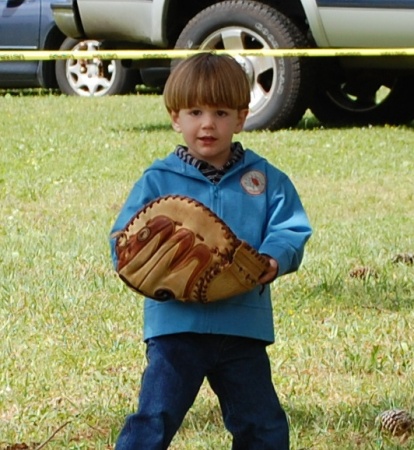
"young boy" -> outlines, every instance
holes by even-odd
[[[250,96],[249,82],[240,65],[232,57],[201,53],[179,63],[172,72],[165,87],[164,99],[174,130],[182,134],[185,145],[180,145],[163,160],[154,162],[144,173],[133,188],[111,232],[120,231],[136,212],[153,199],[168,194],[177,194],[191,197],[205,204],[224,220],[237,235],[269,258],[269,269],[259,281],[264,284],[244,294],[208,304],[188,303],[172,300],[161,302],[145,298],[144,313],[144,340],[147,346],[147,366],[143,374],[137,412],[128,417],[118,439],[116,450],[166,450],[192,405],[205,377],[218,398],[226,427],[233,436],[233,450],[289,450],[288,423],[272,383],[270,365],[266,346],[274,341],[272,309],[269,283],[277,277],[297,270],[302,260],[305,244],[312,231],[297,192],[287,176],[251,150],[244,150],[240,143],[232,141],[234,134],[242,131],[248,111]],[[112,258],[116,266],[116,257],[112,240]]]

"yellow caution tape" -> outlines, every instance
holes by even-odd
[[[95,58],[105,60],[132,59],[134,60],[145,59],[162,59],[185,58],[201,52],[210,51],[216,54],[227,54],[233,56],[257,56],[280,57],[318,57],[353,56],[414,56],[414,48],[396,48],[366,49],[345,48],[341,49],[271,49],[249,50],[245,49],[235,50],[147,50],[111,50],[89,51],[34,51],[30,50],[26,51],[0,51],[0,61],[30,61],[51,60],[74,59],[85,59],[87,60]]]

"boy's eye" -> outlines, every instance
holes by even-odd
[[[193,109],[189,111],[190,115],[197,116],[201,114],[201,111],[198,109]]]
[[[217,114],[219,117],[223,117],[227,116],[227,111],[221,110],[217,110]]]

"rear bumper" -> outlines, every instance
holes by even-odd
[[[54,19],[58,27],[66,36],[77,39],[86,37],[79,17],[76,2],[71,2],[61,3],[55,2],[57,3],[51,3],[51,7]]]

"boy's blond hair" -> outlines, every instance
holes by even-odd
[[[217,107],[224,107],[239,110],[248,109],[250,98],[250,86],[247,76],[238,62],[233,58],[227,55],[217,55],[210,53],[199,53],[178,63],[167,80],[164,90],[164,103],[169,113],[202,105]]]

